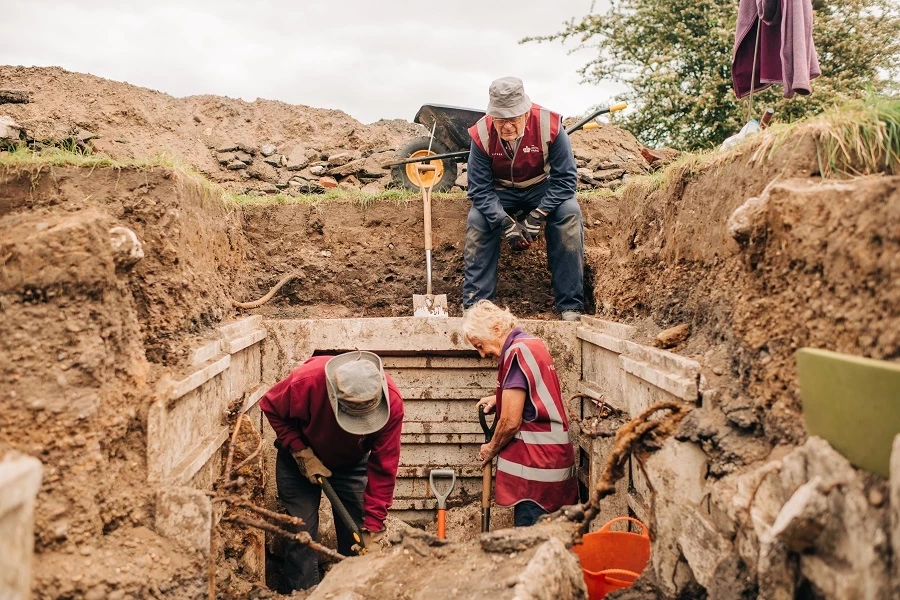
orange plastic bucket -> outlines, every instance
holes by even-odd
[[[582,543],[574,546],[573,551],[579,556],[588,593],[589,600],[600,600],[610,591],[631,586],[647,565],[650,555],[650,538],[648,529],[643,523],[630,517],[620,517],[610,521],[597,531],[583,536]],[[640,534],[621,531],[610,531],[612,524],[623,521],[636,523],[642,529]]]

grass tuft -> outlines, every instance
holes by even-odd
[[[823,177],[856,176],[880,173],[897,174],[900,170],[900,98],[872,94],[866,99],[851,102],[794,125],[774,127],[756,140],[753,158],[754,162],[763,162],[773,154],[776,149],[785,145],[789,140],[801,135],[810,135],[815,142],[820,172]]]
[[[631,179],[621,190],[640,191],[649,193],[675,185],[707,169],[727,165],[749,156],[751,165],[757,166],[767,163],[779,149],[798,144],[808,136],[814,141],[821,176],[825,178],[863,176],[880,173],[893,174],[900,173],[900,97],[872,95],[866,99],[851,102],[813,117],[789,124],[777,124],[756,135],[749,136],[743,143],[723,151],[716,149],[703,152],[682,154],[678,159],[660,171]]]

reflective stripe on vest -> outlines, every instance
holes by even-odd
[[[490,133],[487,124],[486,118],[481,118],[476,124],[477,133],[480,139],[482,149],[490,158]]]
[[[514,438],[523,440],[527,444],[543,445],[560,444],[565,444],[571,441],[568,431],[551,431],[547,432],[529,431],[520,431],[515,434]]]
[[[550,419],[550,432],[564,432],[565,428],[563,424],[562,416],[548,388],[540,375],[540,368],[531,350],[526,344],[519,342],[515,342],[510,346],[509,351],[518,350],[535,379],[535,390],[539,400],[543,405]],[[556,442],[559,443],[568,443],[568,436],[565,442]]]
[[[533,481],[546,482],[560,482],[565,481],[574,477],[574,467],[554,469],[544,469],[526,466],[517,464],[498,456],[497,465],[497,470],[514,476]]]

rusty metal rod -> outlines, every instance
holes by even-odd
[[[279,527],[266,522],[253,519],[238,517],[223,517],[223,520],[238,523],[292,539],[304,545],[308,546],[314,550],[337,561],[342,561],[347,557],[312,540],[311,535],[307,532],[303,532],[293,533]]]

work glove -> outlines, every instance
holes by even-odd
[[[535,242],[540,236],[542,226],[548,213],[536,208],[530,212],[523,222],[522,226],[525,238],[530,243]]]
[[[292,455],[297,463],[300,471],[311,483],[318,485],[317,476],[321,476],[325,478],[330,477],[333,473],[317,458],[311,448],[306,448],[297,452],[293,452]]]
[[[508,216],[503,220],[502,225],[504,232],[504,236],[509,244],[512,251],[517,252],[523,251],[530,247],[530,243],[524,234],[523,226],[512,217]]]
[[[385,542],[385,531],[372,532],[364,528],[361,531],[362,541],[366,549],[366,553],[373,553],[381,551],[384,547],[383,543]]]

